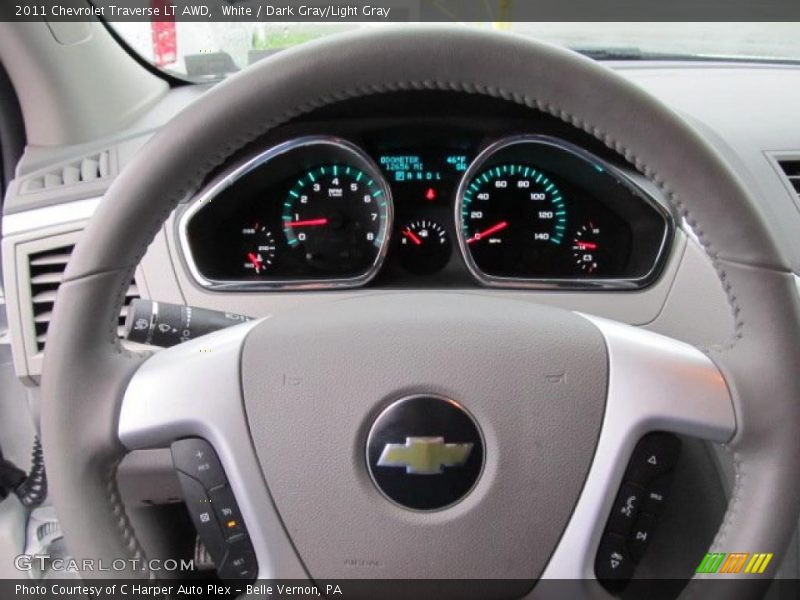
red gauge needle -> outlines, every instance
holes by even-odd
[[[260,272],[262,265],[263,267],[263,262],[259,256],[251,252],[247,256],[249,260],[253,265],[257,273]]]
[[[588,250],[596,250],[597,248],[597,243],[583,242],[580,241],[575,243],[577,245],[579,249]]]
[[[286,222],[286,226],[291,227],[321,226],[328,223],[328,218],[319,218],[317,219],[304,220],[300,221]]]
[[[481,232],[476,233],[470,238],[465,242],[468,244],[478,241],[485,237],[490,236],[490,235],[507,227],[508,225],[507,221],[503,221]]]
[[[414,244],[418,245],[422,245],[422,240],[415,234],[409,229],[405,229],[402,233],[405,237],[409,238]]]

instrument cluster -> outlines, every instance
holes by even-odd
[[[477,285],[498,287],[638,289],[656,279],[674,228],[670,213],[637,183],[636,175],[558,137],[524,133],[491,137],[471,132],[422,128],[418,132],[388,128],[368,135],[303,135],[288,139],[241,161],[238,165],[223,172],[186,205],[176,220],[182,256],[195,281],[205,288],[227,290],[343,288],[367,285],[438,287]]]

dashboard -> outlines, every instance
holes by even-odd
[[[703,346],[726,340],[733,325],[726,297],[715,271],[687,222],[663,208],[667,203],[660,190],[596,137],[555,117],[512,103],[477,95],[397,91],[391,94],[346,100],[299,115],[277,126],[223,163],[185,199],[156,236],[136,272],[130,295],[258,317],[367,293],[393,293],[408,290],[459,290],[586,312],[648,328]],[[203,96],[205,86],[175,87],[147,113],[146,119],[108,137],[70,146],[28,148],[6,195],[3,222],[3,269],[6,303],[16,318],[10,320],[15,372],[29,383],[38,381],[52,297],[65,260],[116,174],[143,148],[159,125]],[[787,107],[797,105],[800,75],[796,68],[751,65],[628,63],[611,66],[677,111],[688,116],[703,137],[727,159],[761,202],[762,210],[791,257],[800,254],[797,238],[799,197],[780,165],[800,159],[797,138]],[[386,181],[392,198],[391,222],[382,262],[366,277],[337,284],[341,272],[289,264],[291,254],[283,228],[281,207],[304,168],[317,166],[309,154],[309,164],[282,163],[275,157],[255,163],[251,189],[240,167],[286,143],[309,137],[335,138],[356,146]],[[507,275],[478,260],[488,275],[475,276],[460,247],[456,206],[459,185],[477,158],[493,144],[521,137],[545,138],[564,148],[562,164],[544,164],[542,155],[498,158],[507,162],[529,160],[559,188],[567,208],[565,241],[552,247],[562,253],[569,271],[553,273],[556,262],[539,262],[551,272]],[[599,225],[603,246],[597,245],[598,264],[591,274],[567,264],[579,224],[592,208],[605,208],[621,227],[614,232],[604,223]],[[256,273],[245,266],[256,238],[251,217],[271,219],[262,226],[274,235],[274,271]],[[92,164],[106,164],[106,176],[69,185],[65,173]],[[647,226],[666,234],[660,252],[636,244]],[[583,179],[589,162],[605,169],[607,188],[598,189]],[[414,235],[422,228],[444,248],[413,244],[402,232],[407,226]],[[623,247],[609,261],[601,256],[609,239]],[[217,199],[196,202],[216,184]],[[495,213],[486,228],[509,219]],[[740,116],[758,113],[758,126]],[[622,273],[607,270],[611,264],[622,265]],[[65,183],[47,187],[48,179]],[[632,119],[631,127],[647,126]],[[434,187],[434,200],[425,196]],[[301,157],[293,150],[290,161]],[[569,158],[569,150],[582,156]]]
[[[653,282],[661,270],[674,230],[674,221],[664,203],[637,183],[637,175],[574,142],[527,122],[508,118],[445,117],[390,118],[325,121],[287,129],[240,156],[217,172],[177,215],[176,224],[181,256],[195,283],[208,290],[317,289],[369,286],[478,286],[516,288],[639,289]]]

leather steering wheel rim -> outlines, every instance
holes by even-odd
[[[240,148],[293,117],[344,99],[407,90],[443,90],[498,97],[553,115],[599,139],[662,189],[677,213],[692,226],[715,268],[726,293],[735,325],[729,342],[705,350],[725,375],[735,405],[736,433],[728,444],[736,467],[736,483],[727,512],[711,551],[761,551],[782,553],[795,529],[800,505],[800,384],[796,376],[800,314],[795,279],[751,196],[720,156],[678,115],[614,72],[574,53],[515,36],[441,27],[406,28],[339,36],[279,53],[214,87],[160,130],[114,181],[76,247],[61,286],[49,332],[42,379],[42,436],[52,495],[72,554],[76,557],[143,557],[143,552],[122,506],[115,482],[116,467],[126,451],[116,434],[120,403],[129,379],[148,356],[123,349],[116,335],[117,315],[132,274],[151,241],[179,202],[196,190],[207,175]],[[761,593],[768,580],[763,577],[729,591],[743,596]],[[142,577],[142,571],[119,571],[115,576]]]

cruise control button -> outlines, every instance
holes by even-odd
[[[595,564],[595,573],[598,579],[608,588],[614,590],[623,588],[633,575],[634,566],[627,549],[624,536],[608,533],[603,536],[599,546]]]
[[[224,563],[218,570],[220,578],[243,579],[255,579],[257,575],[257,563],[254,551],[248,540],[231,544]]]
[[[607,531],[624,535],[628,534],[636,520],[640,511],[645,492],[641,487],[628,483],[623,483],[612,507],[607,526]]]
[[[241,515],[230,487],[227,486],[210,491],[211,502],[221,527],[223,534],[228,541],[242,535],[246,532]]]
[[[171,446],[174,467],[199,481],[209,490],[227,483],[225,474],[215,452],[210,444],[201,438],[189,438],[174,442]]]
[[[650,513],[642,513],[638,519],[630,534],[628,544],[630,555],[634,562],[638,563],[641,559],[649,543],[656,524],[656,516]]]
[[[177,472],[178,478],[183,492],[186,505],[198,535],[208,551],[216,565],[221,564],[227,551],[227,545],[218,524],[211,501],[201,483],[195,479],[188,476],[181,472]]]
[[[625,480],[645,485],[657,477],[672,470],[676,465],[680,451],[681,441],[672,434],[662,433],[652,433],[644,437],[636,446],[625,476]]]
[[[666,500],[672,479],[672,473],[667,473],[656,478],[649,484],[647,488],[643,507],[643,511],[659,515],[662,513]]]

